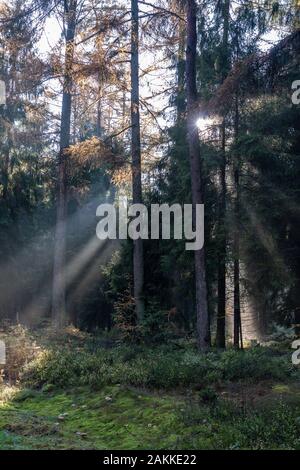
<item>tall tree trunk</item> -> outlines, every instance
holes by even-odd
[[[196,205],[204,202],[203,188],[202,161],[200,153],[200,144],[197,126],[198,114],[198,99],[196,81],[196,66],[197,32],[196,5],[195,0],[187,0],[187,40],[186,63],[187,110],[187,137],[189,153],[193,210],[195,218]],[[196,299],[197,331],[198,348],[202,351],[207,350],[210,346],[210,330],[207,301],[207,293],[205,263],[205,256],[204,247],[200,250],[195,251],[195,265]]]
[[[181,21],[179,24],[179,32],[178,30],[179,36],[178,54],[177,65],[177,122],[180,123],[185,119],[186,106],[185,99],[185,56],[186,34],[186,29],[184,23]],[[179,14],[184,14],[184,8],[179,4],[178,11]]]
[[[103,135],[102,128],[102,98],[103,78],[101,68],[101,63],[100,58],[102,54],[102,40],[101,36],[100,36],[96,38],[96,44],[95,44],[99,60],[98,81],[97,104],[96,127],[96,134],[98,138],[102,138],[102,133]],[[97,18],[96,23],[96,30],[97,30],[101,29]]]
[[[8,98],[7,103],[6,120],[8,124],[6,131],[6,143],[4,146],[3,178],[3,199],[9,203],[8,199],[9,193],[10,166],[10,157],[11,149],[13,146],[13,128],[14,124],[13,113],[13,107],[11,103],[12,97],[14,96],[15,84],[16,71],[17,55],[13,53],[10,63],[10,69],[7,77],[5,81],[5,91]],[[4,60],[4,56],[2,56],[2,60]],[[6,96],[5,99],[6,102]]]
[[[226,200],[227,196],[226,175],[226,122],[224,116],[221,128],[221,141],[222,161],[220,171],[220,190],[219,213],[219,242],[218,265],[218,300],[217,323],[216,345],[220,348],[225,348],[226,344],[226,338],[225,334],[226,328],[226,263],[227,245],[226,222]],[[222,51],[222,56],[221,65],[222,69],[221,76],[221,82],[223,82],[228,74],[229,64],[228,42],[229,34],[230,0],[224,0],[223,9],[223,28]]]
[[[227,195],[226,176],[226,124],[224,119],[221,127],[222,139],[221,149],[222,151],[222,161],[220,171],[220,181],[219,212],[218,217],[219,231],[218,236],[219,240],[218,253],[218,299],[217,322],[216,345],[220,348],[226,348],[226,259],[227,247],[226,224],[226,199]]]
[[[52,318],[55,326],[60,327],[67,323],[66,308],[66,288],[65,269],[66,247],[66,217],[67,195],[67,179],[66,175],[67,167],[67,155],[66,151],[70,144],[71,113],[72,105],[72,86],[73,82],[72,75],[72,71],[74,52],[74,43],[76,24],[76,16],[77,0],[69,0],[69,2],[65,2],[65,11],[67,27],[66,32],[65,59],[65,66],[62,105],[61,120],[60,143],[60,149],[58,159],[57,207],[57,214],[54,251],[53,279],[52,302]]]
[[[142,199],[141,161],[140,121],[139,86],[139,20],[138,16],[139,12],[138,4],[138,0],[131,0],[132,16],[131,45],[131,113],[132,135],[132,186],[133,204],[142,204]],[[144,300],[143,296],[144,274],[143,239],[134,240],[133,253],[134,291],[134,295],[136,315],[138,324],[144,318]]]
[[[240,345],[243,350],[243,341],[241,317],[240,296],[240,233],[239,229],[240,219],[240,160],[239,156],[236,156],[235,161],[234,175],[235,195],[235,217],[234,240],[234,347],[239,349]],[[239,97],[237,92],[236,100],[235,121],[235,137],[237,140],[239,133]]]
[[[240,294],[240,250],[239,227],[238,228],[239,220],[239,208],[240,192],[239,175],[239,171],[237,168],[235,171],[235,187],[236,195],[235,212],[236,224],[234,238],[234,300],[234,346],[236,349],[243,348],[242,324],[241,319]]]

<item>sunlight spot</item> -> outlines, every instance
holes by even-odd
[[[211,127],[215,124],[215,120],[209,117],[201,116],[197,121],[197,126],[200,131],[201,132],[205,132]]]

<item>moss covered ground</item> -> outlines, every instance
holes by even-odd
[[[46,449],[145,450],[242,449],[300,449],[300,370],[291,363],[291,352],[285,345],[257,346],[241,352],[230,349],[224,352],[213,349],[209,354],[200,355],[193,344],[183,343],[160,345],[126,345],[118,343],[112,347],[103,346],[103,340],[76,332],[68,332],[59,337],[42,332],[32,338],[31,333],[14,331],[6,340],[11,337],[18,340],[13,350],[19,352],[8,358],[3,382],[0,386],[0,450]]]
[[[91,391],[88,387],[66,390],[48,390],[36,391],[26,389],[22,391],[16,390],[0,404],[0,449],[18,450],[27,449],[107,449],[111,450],[150,449],[232,449],[246,448],[263,449],[269,448],[300,449],[300,390],[294,386],[276,384],[266,388],[253,388],[250,393],[250,403],[244,403],[244,390],[229,390],[221,392],[224,398],[215,397],[213,403],[200,402],[195,394],[185,397],[173,395],[148,393],[142,391],[126,389],[120,386],[108,386],[100,390]]]
[[[183,406],[182,402],[174,397],[151,396],[113,386],[107,387],[100,391],[90,391],[86,388],[73,389],[68,391],[40,392],[29,391],[17,392],[12,399],[2,404],[0,410],[0,449],[6,449],[146,449],[166,447],[173,448],[184,432],[184,425],[178,418],[179,407]]]

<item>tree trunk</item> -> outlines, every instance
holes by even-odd
[[[234,173],[235,195],[235,217],[234,240],[234,347],[238,349],[241,347],[243,350],[243,341],[241,317],[240,298],[240,236],[239,232],[240,216],[240,160],[239,156],[236,156]],[[235,122],[235,138],[238,139],[239,129],[239,98],[237,93],[236,99]]]
[[[65,61],[64,81],[63,90],[60,139],[60,149],[58,159],[57,207],[57,214],[54,249],[53,281],[52,302],[52,319],[56,327],[61,327],[67,322],[66,309],[66,288],[65,269],[66,247],[66,216],[67,194],[67,179],[66,175],[67,165],[67,155],[66,151],[70,144],[71,111],[72,105],[72,86],[73,82],[72,75],[72,70],[74,51],[74,43],[76,24],[76,14],[77,0],[71,0],[65,3],[65,11],[67,27],[66,32]]]
[[[219,242],[218,265],[218,300],[217,323],[216,345],[220,348],[225,348],[226,344],[226,338],[225,334],[226,328],[226,263],[227,245],[226,222],[226,200],[227,196],[226,177],[226,125],[225,118],[224,116],[221,128],[222,144],[221,143],[222,157],[222,161],[220,171],[220,189],[221,187],[219,205]],[[223,11],[223,20],[224,24],[223,28],[222,55],[221,65],[222,69],[221,76],[221,84],[225,79],[228,73],[229,65],[228,43],[229,31],[230,5],[230,0],[224,0]]]
[[[178,48],[177,71],[177,122],[182,123],[185,118],[186,107],[185,98],[185,56],[186,34],[186,29],[184,23],[181,21],[179,25],[179,44]],[[181,14],[185,12],[181,9],[179,5],[178,13]]]
[[[220,186],[219,215],[218,213],[219,221],[219,237],[218,270],[218,300],[217,323],[216,346],[225,349],[226,345],[226,267],[227,240],[226,231],[226,199],[227,195],[226,176],[226,129],[225,118],[223,121],[221,130],[222,134],[222,162],[220,172]]]
[[[141,163],[140,121],[139,86],[139,35],[138,0],[131,0],[132,16],[131,45],[131,113],[132,135],[132,188],[133,204],[142,204],[142,198]],[[144,300],[143,296],[144,276],[143,241],[141,238],[133,242],[133,257],[134,297],[137,322],[141,322],[144,316]]]
[[[235,190],[236,194],[235,211],[236,224],[235,228],[234,239],[234,300],[234,347],[239,349],[240,344],[243,349],[242,330],[241,318],[240,297],[240,265],[239,254],[240,250],[239,231],[239,201],[240,197],[239,176],[239,170],[240,169],[236,168],[235,173]]]
[[[195,0],[187,0],[187,40],[186,63],[187,110],[187,137],[189,153],[193,210],[195,219],[196,205],[204,202],[203,188],[202,161],[200,153],[200,144],[197,126],[198,112],[198,100],[196,82],[196,64],[197,34],[196,5]],[[205,256],[204,247],[200,250],[195,251],[195,265],[196,299],[197,331],[198,348],[202,351],[207,350],[210,346],[210,330],[207,301],[207,293],[205,263]]]

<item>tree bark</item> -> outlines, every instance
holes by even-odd
[[[139,11],[138,4],[138,0],[131,0],[132,18],[131,41],[131,113],[132,135],[131,152],[132,150],[132,190],[133,204],[142,204],[141,156],[140,120],[139,85],[139,20],[138,15]],[[139,323],[143,320],[144,314],[144,299],[143,295],[144,281],[144,268],[143,245],[143,239],[138,239],[133,241],[133,272],[135,308],[137,321]]]
[[[177,65],[177,122],[179,123],[185,120],[186,105],[185,100],[185,56],[186,34],[186,29],[184,23],[181,21],[179,24],[179,32],[178,30],[179,36],[178,54]],[[179,4],[178,9],[179,14],[184,14],[184,8]]]
[[[239,228],[240,220],[240,159],[238,155],[235,160],[234,176],[235,192],[235,217],[234,240],[234,346],[236,349],[243,348],[242,322],[241,321],[240,292],[240,232]],[[237,93],[236,99],[235,122],[235,138],[238,139],[239,129],[239,98]]]
[[[189,154],[191,177],[192,200],[194,216],[195,217],[196,204],[203,204],[204,200],[203,187],[202,160],[200,153],[200,144],[197,126],[198,112],[198,98],[196,82],[197,27],[196,10],[196,5],[195,0],[187,0],[187,40],[186,63],[187,112],[187,137]],[[196,300],[197,332],[198,348],[202,351],[206,351],[210,346],[210,330],[207,300],[207,293],[205,263],[205,254],[204,247],[200,250],[195,251],[195,266]]]
[[[219,243],[218,266],[218,301],[216,346],[224,349],[226,345],[226,268],[227,246],[226,219],[226,200],[227,196],[226,175],[226,125],[225,118],[224,116],[221,128],[222,144],[221,142],[222,160],[220,171],[220,189],[221,187],[219,206]],[[229,67],[228,40],[229,36],[230,1],[231,0],[224,0],[223,9],[223,28],[222,51],[222,58],[221,65],[222,69],[221,76],[221,82],[222,84],[227,75]]]
[[[226,128],[225,119],[224,119],[221,127],[222,139],[222,161],[220,171],[220,186],[219,215],[219,235],[218,272],[218,300],[217,323],[216,343],[217,347],[225,349],[226,345],[226,261],[227,247],[226,224],[226,199],[227,195],[226,176]]]
[[[66,217],[67,195],[67,155],[66,151],[70,144],[71,113],[72,109],[72,88],[73,82],[72,75],[72,71],[74,52],[74,44],[76,25],[76,18],[77,0],[69,0],[69,2],[65,2],[65,11],[67,27],[66,32],[65,59],[65,65],[63,91],[61,119],[60,142],[60,149],[58,159],[57,205],[57,213],[54,250],[53,279],[52,302],[52,317],[54,325],[59,328],[63,326],[67,323],[66,307],[66,281],[65,277],[66,247]]]

